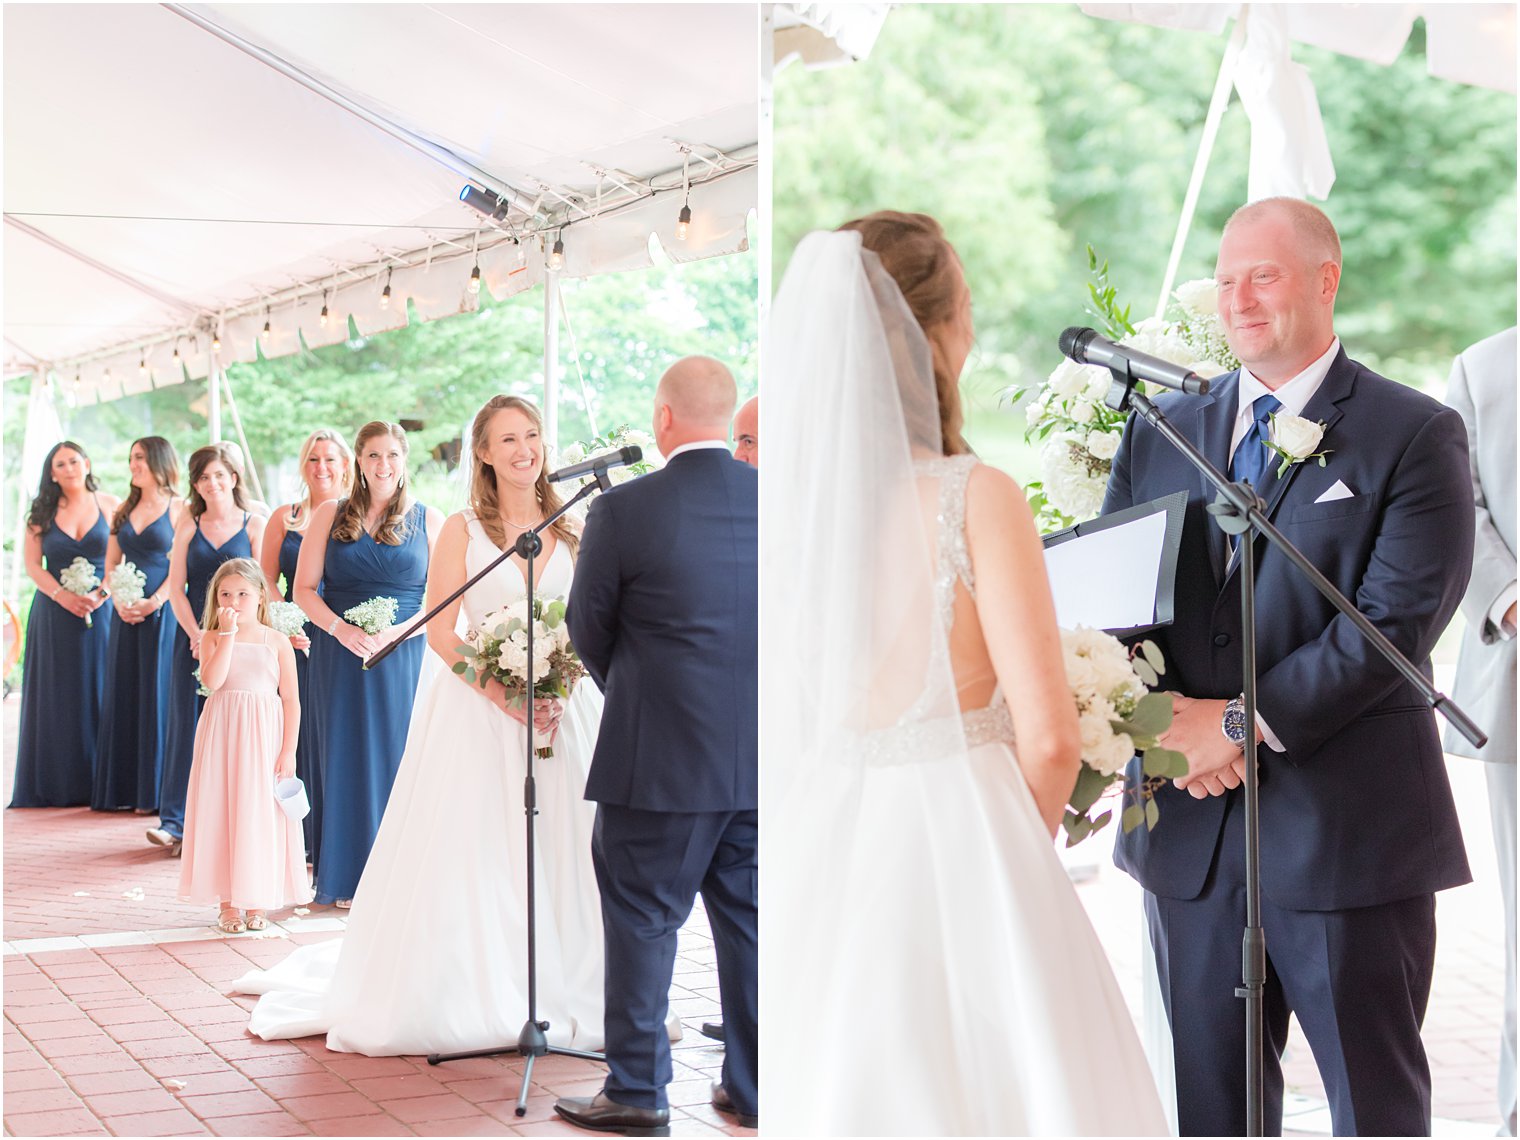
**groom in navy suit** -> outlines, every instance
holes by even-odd
[[[1297,1016],[1325,1082],[1336,1135],[1430,1135],[1430,1073],[1419,1033],[1431,985],[1435,945],[1434,892],[1471,881],[1434,717],[1420,697],[1286,559],[1257,539],[1258,709],[1262,904],[1268,963],[1265,999],[1267,1133],[1280,1133],[1283,1083],[1279,1063],[1291,1012]],[[1458,413],[1349,359],[1333,330],[1333,308],[1341,271],[1340,239],[1322,211],[1296,199],[1265,199],[1237,210],[1222,235],[1216,270],[1219,314],[1242,369],[1216,380],[1208,397],[1166,396],[1157,401],[1173,424],[1219,467],[1256,487],[1274,524],[1405,654],[1429,673],[1429,654],[1463,596],[1470,570],[1473,529],[1465,430]],[[1159,790],[1160,821],[1121,837],[1115,860],[1145,887],[1147,916],[1174,1043],[1179,1124],[1182,1135],[1245,1134],[1245,1005],[1238,997],[1244,917],[1242,680],[1239,558],[1203,509],[1215,497],[1199,473],[1150,426],[1132,416],[1113,466],[1104,514],[1184,488],[1189,499],[1176,580],[1176,620],[1158,635],[1178,709],[1166,743],[1189,756],[1190,774]],[[1269,441],[1297,456],[1324,452],[1326,461],[1285,462]],[[1324,426],[1315,442],[1290,415]]]
[[[588,515],[566,617],[573,642],[606,700],[585,797],[598,803],[592,851],[601,893],[606,946],[606,1051],[610,1075],[594,1098],[561,1098],[555,1109],[575,1125],[633,1135],[668,1135],[671,1058],[665,1023],[679,929],[701,891],[715,943],[727,1050],[721,1080],[712,1087],[713,1106],[752,1127],[757,1120],[757,471],[730,456],[725,443],[738,392],[728,368],[704,356],[679,360],[662,376],[655,398],[654,434],[667,466],[599,496]]]

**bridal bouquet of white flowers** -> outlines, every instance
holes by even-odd
[[[80,596],[85,596],[100,585],[100,579],[92,563],[82,556],[76,556],[69,566],[63,569],[59,575],[59,582],[63,589]],[[93,627],[92,615],[86,614],[83,619],[88,629]]]
[[[1135,801],[1124,808],[1121,822],[1126,833],[1143,822],[1148,829],[1154,827],[1160,815],[1153,794],[1161,783],[1187,774],[1185,755],[1159,746],[1158,739],[1172,723],[1173,705],[1171,693],[1150,691],[1166,668],[1161,654],[1153,643],[1145,640],[1129,650],[1108,633],[1079,626],[1075,631],[1061,630],[1064,666],[1079,716],[1083,760],[1062,824],[1071,847],[1111,821],[1111,809],[1091,818],[1089,811],[1113,786],[1122,783],[1125,767],[1137,752],[1141,754],[1144,779],[1126,794]]]
[[[532,625],[532,648],[533,698],[567,698],[586,671],[571,643],[565,621],[566,603],[563,598],[535,599],[531,618],[525,598],[489,613],[465,635],[466,644],[457,650],[465,659],[452,665],[453,672],[484,688],[492,678],[502,682],[514,704],[530,708],[527,690],[529,625]],[[551,757],[552,749],[535,730],[536,754],[541,758]]]
[[[135,605],[143,600],[147,576],[130,561],[121,561],[107,574],[107,588],[118,605]]]
[[[393,625],[399,608],[397,599],[386,596],[377,596],[350,608],[343,613],[343,620],[360,628],[370,635],[382,633]]]
[[[1103,404],[1113,380],[1107,367],[1080,364],[1064,357],[1026,406],[1026,439],[1045,441],[1040,453],[1042,480],[1025,485],[1042,531],[1053,531],[1098,514],[1127,416]],[[1149,318],[1132,324],[1129,305],[1119,308],[1117,291],[1108,279],[1108,267],[1089,244],[1089,314],[1098,319],[1107,338],[1188,368],[1208,379],[1240,366],[1228,347],[1216,309],[1217,288],[1211,278],[1185,282],[1172,291],[1175,301],[1168,319]],[[1017,401],[1028,389],[1018,389],[1009,394]]]
[[[274,600],[268,603],[269,621],[271,628],[288,637],[302,634],[306,623],[309,619],[297,604],[280,600]]]

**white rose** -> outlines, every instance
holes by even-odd
[[[1315,453],[1323,437],[1323,429],[1319,424],[1301,417],[1289,415],[1279,415],[1273,419],[1273,431],[1274,443],[1296,460],[1302,460]]]
[[[1112,373],[1105,367],[1089,366],[1088,370],[1090,374],[1087,387],[1085,391],[1085,398],[1095,404],[1102,403],[1113,383]]]
[[[1091,766],[1107,775],[1115,775],[1125,767],[1134,754],[1135,748],[1132,738],[1126,733],[1119,732],[1112,735],[1099,755],[1091,762]]]
[[[1086,450],[1098,460],[1110,460],[1115,456],[1120,440],[1120,433],[1101,429],[1096,429],[1089,432],[1086,438]]]
[[[1106,377],[1108,370],[1094,366],[1080,364],[1068,358],[1064,358],[1051,374],[1048,381],[1049,389],[1058,397],[1069,400],[1079,395],[1088,389],[1094,367]]]
[[[1106,487],[1106,473],[1092,474],[1085,463],[1079,462],[1074,450],[1085,456],[1085,436],[1063,433],[1048,441],[1041,452],[1043,485],[1050,503],[1064,513],[1078,519],[1090,518],[1096,515],[1101,507]]]
[[[1184,310],[1198,317],[1216,316],[1218,305],[1218,292],[1216,282],[1211,278],[1186,281],[1174,289],[1174,295]]]
[[[1127,346],[1185,367],[1193,367],[1194,354],[1187,344],[1169,323],[1153,318],[1147,318],[1136,325],[1134,333],[1120,342]]]
[[[1030,401],[1025,408],[1026,424],[1029,429],[1035,429],[1045,419],[1048,412],[1048,404],[1043,396],[1039,399]]]

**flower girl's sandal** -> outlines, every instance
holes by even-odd
[[[269,925],[269,921],[266,915],[260,912],[251,912],[247,914],[246,925],[248,931],[261,931],[266,929]]]
[[[223,933],[230,934],[237,934],[245,932],[247,927],[243,919],[235,908],[229,907],[221,911],[217,924],[217,929]]]

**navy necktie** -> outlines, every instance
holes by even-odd
[[[1260,493],[1265,487],[1267,472],[1280,460],[1265,445],[1271,438],[1269,418],[1283,406],[1274,394],[1268,393],[1257,398],[1252,405],[1254,420],[1236,450],[1231,466],[1231,475],[1235,482],[1248,482]]]

